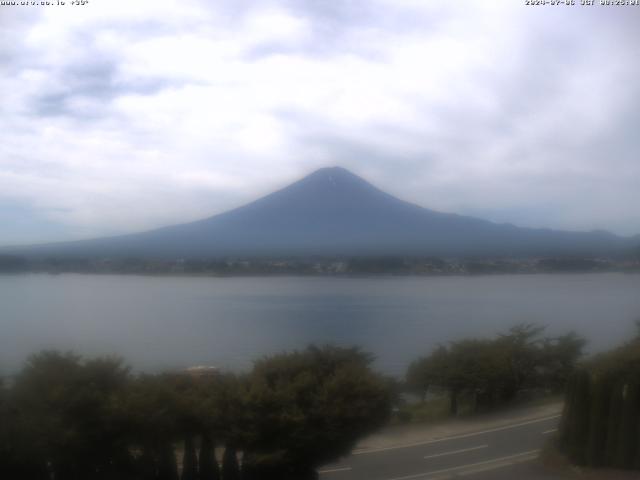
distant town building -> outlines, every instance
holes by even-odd
[[[193,377],[198,378],[209,377],[214,376],[219,374],[219,368],[212,366],[204,366],[192,366],[185,369],[184,373]]]

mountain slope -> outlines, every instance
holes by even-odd
[[[426,255],[448,256],[479,255],[489,256],[524,255],[557,255],[564,254],[597,255],[611,254],[629,246],[631,241],[605,232],[582,233],[520,228],[462,216],[437,212],[402,201],[384,192],[344,169],[336,167],[321,169],[285,188],[242,207],[200,221],[167,227],[143,233],[94,240],[35,246],[15,251],[34,256],[119,256],[173,258],[197,258],[236,255],[252,256],[271,255]]]

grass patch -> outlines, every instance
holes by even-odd
[[[431,423],[451,418],[457,418],[509,410],[514,408],[529,407],[540,407],[563,402],[563,396],[559,394],[536,395],[512,400],[511,402],[475,410],[473,398],[461,395],[458,401],[458,413],[456,417],[450,416],[450,401],[448,395],[440,394],[425,401],[406,403],[398,407],[394,413],[391,421],[392,425],[412,423]]]
[[[448,396],[444,395],[429,399],[423,402],[419,402],[403,405],[395,412],[392,420],[392,424],[414,423],[431,423],[451,417],[450,412],[450,402]],[[472,402],[460,398],[458,408],[458,416],[465,416],[473,413],[473,407]]]

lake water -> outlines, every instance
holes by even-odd
[[[524,321],[547,325],[550,335],[575,330],[587,338],[591,352],[611,347],[635,333],[633,321],[640,318],[640,275],[608,274],[570,275],[523,275],[440,277],[329,278],[322,277],[214,278],[28,274],[0,276],[0,371],[9,372],[19,367],[28,354],[44,348],[72,349],[82,354],[116,354],[124,357],[135,369],[154,370],[204,364],[237,370],[249,369],[252,360],[262,355],[304,347],[310,342],[360,346],[376,355],[376,367],[385,373],[402,374],[410,361],[430,351],[436,344],[468,336],[489,336]]]

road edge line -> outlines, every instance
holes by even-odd
[[[429,440],[394,446],[377,448],[352,452],[351,455],[362,455],[413,447],[460,439],[509,429],[516,428],[562,417],[561,413],[556,415],[549,416],[518,423],[503,426],[485,430],[456,435],[442,437]]]

